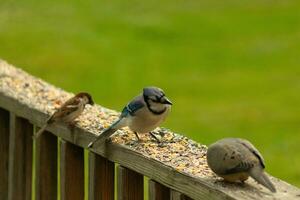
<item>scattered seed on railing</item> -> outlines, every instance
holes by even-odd
[[[206,145],[201,145],[181,135],[176,134],[164,128],[158,128],[153,132],[162,142],[158,144],[149,137],[149,134],[140,134],[141,141],[136,141],[135,135],[127,128],[125,128],[117,132],[112,138],[112,142],[125,145],[149,157],[157,160],[173,167],[179,171],[187,173],[192,175],[201,177],[209,175],[214,176],[212,172],[208,168],[205,155],[206,149]],[[68,99],[73,95],[49,84],[40,79],[34,77],[20,69],[2,63],[0,71],[0,92],[18,99],[23,103],[37,109],[41,110],[50,115]],[[83,114],[76,119],[77,126],[86,129],[92,133],[99,134],[104,129],[110,126],[118,117],[119,113],[109,109],[104,108],[98,105],[94,106],[87,105]]]

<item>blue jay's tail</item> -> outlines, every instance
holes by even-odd
[[[113,123],[110,127],[106,128],[99,136],[97,136],[95,140],[89,143],[88,148],[94,147],[92,146],[101,139],[102,140],[101,144],[102,143],[113,134],[120,128],[121,128],[120,123],[122,119],[118,119],[117,121]]]
[[[263,172],[261,168],[255,167],[251,169],[249,174],[251,174],[249,175],[257,181],[257,182],[261,184],[267,188],[272,192],[276,192],[276,188],[275,187],[270,180],[267,175]]]

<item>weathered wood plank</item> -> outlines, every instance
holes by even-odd
[[[247,184],[242,186],[238,184],[225,184],[214,179],[210,178],[203,178],[193,177],[183,173],[176,171],[171,167],[167,166],[160,162],[143,156],[142,154],[122,145],[109,143],[105,146],[109,149],[105,150],[109,153],[109,159],[148,177],[159,182],[172,189],[179,191],[184,194],[186,194],[191,198],[196,200],[211,199],[258,199],[280,199],[287,197],[290,199],[298,199],[300,194],[300,190],[293,186],[276,178],[272,178],[272,181],[278,190],[275,194],[269,192],[252,180],[247,181]]]
[[[118,175],[118,181],[117,185],[118,191],[118,200],[142,200],[144,197],[144,186],[143,175],[142,175],[124,167],[120,166],[117,167]]]
[[[150,179],[149,182],[148,186],[149,188],[149,200],[169,200],[170,198],[170,189],[159,183],[155,181]]]
[[[33,130],[33,125],[29,123],[26,119],[20,118],[10,112],[10,124],[9,159],[9,174],[8,197],[9,200],[22,199],[31,200],[32,170],[32,152],[33,144],[32,140]]]
[[[0,165],[0,199],[8,199],[8,170],[9,150],[9,112],[1,108],[0,109],[0,156],[1,160]]]
[[[61,174],[60,172],[61,186],[61,200],[80,200],[84,199],[84,153],[83,148],[77,146],[68,142],[62,140],[60,143],[61,148],[60,149],[61,153],[60,162],[60,166]]]
[[[170,200],[192,200],[192,199],[185,195],[175,190],[171,190],[170,196]]]
[[[129,147],[116,144],[106,144],[106,151],[104,146],[97,147],[97,149],[93,149],[93,151],[100,155],[105,156],[104,151],[108,152],[107,157],[111,161],[120,163],[122,165],[148,177],[182,193],[187,194],[194,199],[225,199],[271,199],[297,199],[300,194],[300,190],[297,188],[283,181],[273,178],[271,178],[279,192],[273,195],[253,181],[247,181],[245,185],[241,186],[237,184],[226,184],[218,182],[212,177],[206,177],[205,173],[201,176],[196,177],[194,176],[178,172],[175,168],[168,166],[164,163],[160,162],[130,148]],[[41,126],[47,117],[44,111],[34,108],[30,108],[30,104],[21,104],[18,98],[8,97],[7,95],[0,92],[0,106],[8,110],[12,111],[18,115],[30,120],[36,125]],[[74,133],[74,141],[70,131],[65,125],[53,125],[48,129],[56,135],[81,147],[86,147],[89,142],[94,139],[95,135],[91,134],[87,129],[92,130],[86,127],[84,128],[76,127]],[[11,96],[19,96],[15,94]]]
[[[89,152],[89,200],[114,200],[114,181],[115,177],[114,174],[115,166],[114,168],[114,163],[101,156],[98,155],[92,152]]]
[[[225,199],[223,198],[231,199],[235,199],[228,196],[220,190],[214,187],[210,186],[208,181],[202,181],[204,180],[194,178],[182,173],[180,173],[169,167],[155,160],[150,159],[143,156],[139,153],[132,150],[121,145],[115,144],[107,144],[107,152],[110,152],[109,158],[113,160],[117,163],[121,163],[125,166],[135,171],[161,183],[170,188],[175,189],[183,193],[187,194],[194,199],[200,199],[198,200],[207,199]]]
[[[0,107],[1,107],[16,114],[16,115],[27,119],[33,124],[39,127],[42,127],[45,123],[45,122],[48,118],[50,116],[46,114],[35,108],[32,108],[25,104],[20,103],[17,99],[11,98],[0,92]],[[64,124],[54,123],[56,124],[50,125],[46,130],[64,139],[65,140],[78,145],[78,146],[85,147],[95,138],[95,134],[85,131],[78,127],[74,127],[71,131],[69,127]]]
[[[170,196],[170,200],[185,200],[183,199],[184,197],[185,196],[181,193],[175,190],[171,190]]]
[[[57,199],[57,137],[49,132],[45,131],[36,141],[36,187],[35,191],[37,200],[53,200]]]

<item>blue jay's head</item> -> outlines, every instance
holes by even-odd
[[[143,89],[143,93],[144,99],[147,104],[152,105],[158,104],[168,106],[172,105],[172,103],[165,95],[162,89],[155,87],[147,87]]]

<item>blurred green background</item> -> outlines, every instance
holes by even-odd
[[[162,87],[174,103],[172,112],[163,126],[188,136],[202,143],[208,144],[223,137],[243,137],[253,142],[265,157],[268,172],[295,185],[300,186],[300,113],[300,2],[289,0],[282,1],[268,0],[231,0],[225,1],[213,0],[209,1],[197,0],[155,0],[151,1],[93,0],[82,1],[52,0],[39,1],[31,0],[22,1],[0,0],[0,57],[49,82],[69,91],[76,92],[84,90],[92,93],[97,103],[120,111],[128,100],[140,92],[142,87],[152,85]]]

